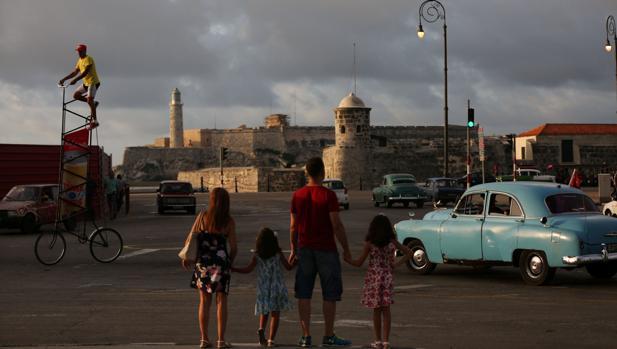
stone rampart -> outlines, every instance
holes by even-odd
[[[223,187],[232,192],[282,192],[293,191],[299,188],[305,184],[306,180],[302,169],[262,168],[257,167],[230,167],[223,170]],[[193,171],[179,171],[177,179],[191,182],[196,189],[201,188],[202,184],[209,189],[221,186],[221,177],[220,168],[209,168]]]

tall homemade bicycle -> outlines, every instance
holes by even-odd
[[[81,244],[89,243],[91,253],[94,259],[103,263],[109,263],[118,258],[122,252],[123,244],[121,235],[115,229],[98,226],[95,220],[96,215],[93,209],[93,202],[94,190],[97,186],[90,172],[90,157],[92,153],[92,141],[93,129],[89,128],[91,117],[74,112],[66,107],[76,100],[66,101],[66,86],[58,85],[62,90],[62,124],[59,175],[59,191],[56,201],[56,217],[53,232],[42,232],[35,241],[35,255],[42,264],[53,265],[61,261],[66,252],[66,241],[63,234],[67,233],[76,236]],[[83,229],[77,232],[70,229],[61,230],[61,222],[83,216]],[[88,220],[92,224],[93,230],[87,235]],[[102,179],[102,166],[98,166],[99,172],[96,178]],[[77,120],[67,120],[67,116],[77,117]]]
[[[123,241],[121,235],[115,229],[98,226],[94,220],[91,220],[93,229],[88,236],[87,231],[87,221],[84,221],[83,228],[77,232],[66,230],[64,232],[58,229],[54,229],[53,231],[43,232],[37,237],[35,244],[35,254],[40,263],[47,265],[54,265],[61,261],[65,255],[66,251],[66,240],[64,236],[65,233],[75,236],[81,244],[89,243],[90,252],[93,258],[99,262],[104,263],[109,263],[114,261],[121,255],[123,248]]]

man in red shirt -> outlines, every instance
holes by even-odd
[[[334,192],[322,186],[322,182],[325,176],[324,164],[321,158],[310,158],[306,165],[306,172],[308,176],[308,184],[293,194],[291,206],[290,235],[291,253],[289,262],[297,262],[297,267],[295,286],[295,296],[298,300],[298,308],[303,334],[299,341],[300,347],[308,347],[312,346],[310,330],[311,300],[316,276],[320,278],[323,300],[323,313],[325,325],[325,332],[321,346],[347,346],[352,342],[336,336],[333,329],[336,310],[336,302],[341,300],[342,286],[341,265],[335,240],[335,236],[343,249],[343,256],[346,262],[351,260],[345,229],[340,219],[338,201]]]

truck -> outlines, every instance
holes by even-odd
[[[8,144],[0,144],[0,197],[4,197],[14,188],[33,188],[52,185],[59,182],[61,145]],[[97,146],[89,146],[90,155],[88,161],[89,199],[94,217],[100,217],[105,208],[105,201],[102,180],[111,172],[111,156],[104,153],[103,149]],[[19,213],[25,216],[33,211],[38,206],[29,200],[24,201],[23,207],[17,207],[18,203],[9,199],[11,207],[6,209],[0,208],[0,227],[12,227],[16,221],[22,231],[33,232],[41,225],[50,223],[49,214],[34,214],[37,219],[33,224],[31,218],[25,226],[20,223],[23,217],[14,215]],[[46,200],[45,211],[56,211],[55,200]],[[4,224],[1,221],[6,219],[10,214],[12,219]],[[40,200],[44,200],[43,195]]]

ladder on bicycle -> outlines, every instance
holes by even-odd
[[[59,85],[62,90],[62,123],[58,191],[56,199],[56,212],[53,232],[41,232],[35,243],[35,255],[40,262],[45,265],[53,265],[57,263],[64,257],[66,249],[66,241],[60,227],[62,223],[67,228],[65,232],[76,236],[81,244],[90,242],[90,251],[93,258],[102,263],[110,263],[119,257],[123,248],[122,236],[115,229],[102,227],[96,225],[96,216],[93,199],[94,193],[100,186],[92,180],[90,161],[96,147],[99,158],[98,174],[97,178],[102,179],[102,156],[98,143],[98,129],[89,128],[91,116],[79,114],[67,107],[76,100],[66,100],[66,86]],[[73,232],[76,225],[71,223],[83,216],[83,231]],[[89,220],[95,228],[90,235],[86,235],[86,227]],[[99,199],[98,207],[103,208],[101,196],[97,195]],[[96,137],[96,144],[92,144],[94,133]]]

